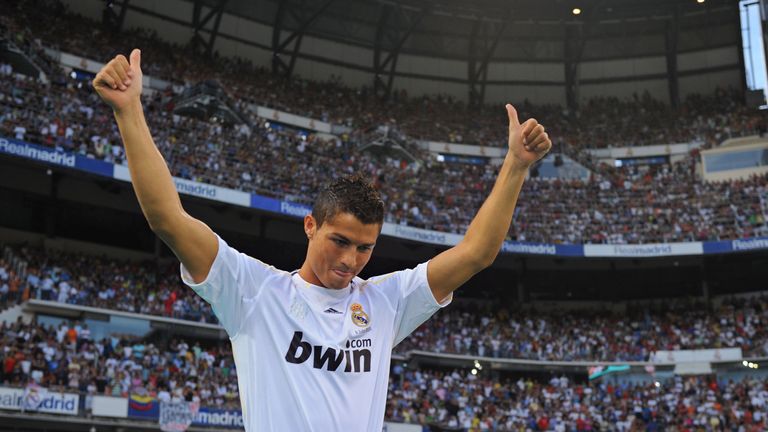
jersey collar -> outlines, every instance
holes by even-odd
[[[309,283],[300,276],[298,272],[294,272],[292,276],[293,281],[297,287],[309,296],[314,302],[321,303],[336,302],[349,296],[355,283],[354,279],[347,287],[340,289],[330,289]]]

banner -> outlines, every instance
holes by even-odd
[[[260,106],[251,105],[251,110],[256,112],[258,116],[267,120],[281,123],[319,132],[330,133],[332,132],[332,127],[329,123],[305,117]]]
[[[79,395],[75,394],[51,392],[44,388],[34,386],[24,389],[18,388],[0,387],[0,409],[19,411],[31,411],[45,413],[73,415],[77,415],[79,410]]]
[[[384,422],[383,432],[420,432],[424,430],[422,426],[415,424],[398,423],[390,422]]]
[[[216,201],[247,207],[251,205],[251,197],[248,193],[231,189],[210,185],[176,177],[172,177],[175,187],[180,194],[190,195]],[[130,171],[127,166],[119,165],[114,165],[114,178],[120,180],[131,182]]]
[[[92,405],[92,413],[94,416],[118,418],[128,418],[128,409],[129,403],[127,398],[94,395]]]
[[[184,432],[192,423],[199,411],[199,403],[195,402],[160,402],[160,411],[159,422],[161,430],[165,432]]]
[[[12,155],[50,164],[71,168],[93,173],[104,176],[112,177],[113,171],[112,164],[99,160],[91,159],[87,157],[73,153],[54,149],[49,147],[31,144],[18,140],[7,138],[0,138],[0,153]]]
[[[22,402],[22,411],[35,411],[39,408],[43,401],[48,395],[48,390],[34,383],[31,383],[24,388],[24,394]]]
[[[157,419],[159,416],[159,403],[156,398],[149,396],[143,396],[131,394],[128,403],[128,416],[131,417],[147,419]]]
[[[463,239],[463,235],[428,230],[390,223],[384,223],[381,234],[421,242],[449,246],[456,245]]]
[[[741,348],[724,348],[722,349],[681,350],[665,351],[658,351],[652,354],[650,358],[650,362],[655,363],[670,363],[693,362],[697,362],[701,363],[706,362],[735,361],[742,361],[742,353]]]
[[[210,426],[236,428],[244,428],[244,423],[243,416],[241,410],[225,410],[201,407],[200,408],[196,415],[192,424],[198,426]]]
[[[693,242],[689,243],[649,244],[614,245],[594,244],[587,244],[583,245],[584,251],[584,256],[589,257],[657,257],[668,256],[691,255],[701,255],[703,251],[702,243],[698,242]]]
[[[588,379],[593,380],[601,377],[605,375],[614,373],[623,372],[630,370],[630,365],[611,365],[609,366],[602,366],[588,367]]]
[[[301,218],[311,213],[312,209],[311,207],[301,204],[292,203],[287,201],[280,201],[280,213],[281,213]]]
[[[705,254],[720,253],[739,252],[763,249],[768,249],[768,237],[756,237],[758,238],[730,240],[728,241],[706,242],[703,243],[703,251]]]
[[[528,254],[539,255],[568,256],[577,257],[584,256],[584,246],[582,245],[556,244],[558,245],[549,244],[505,241],[502,246],[501,252],[506,253]]]

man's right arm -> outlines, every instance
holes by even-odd
[[[218,238],[207,225],[187,214],[183,208],[165,160],[155,145],[146,122],[140,99],[142,82],[139,50],[133,50],[129,61],[121,54],[104,66],[94,80],[94,87],[103,100],[112,107],[125,148],[133,186],[143,213],[151,228],[170,248],[189,272],[195,282],[201,282],[206,278],[218,251]]]

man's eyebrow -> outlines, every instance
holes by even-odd
[[[340,239],[349,243],[355,243],[350,240],[350,239],[343,235],[332,231],[331,235],[339,238]],[[371,247],[375,246],[375,243],[370,243],[368,244],[361,244],[358,246],[362,246]]]

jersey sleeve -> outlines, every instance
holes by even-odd
[[[245,304],[251,303],[256,300],[264,285],[264,281],[271,273],[273,268],[258,260],[244,254],[229,246],[222,238],[217,235],[218,245],[217,254],[205,280],[199,283],[195,283],[189,271],[181,263],[180,270],[182,281],[211,305],[214,313],[231,338],[235,337],[239,332],[246,313]]]
[[[427,269],[428,263],[422,263],[415,268],[396,272],[396,279],[400,297],[398,301],[395,320],[395,336],[393,346],[397,345],[420,325],[440,309],[448,305],[452,300],[452,294],[439,303],[435,298],[428,283],[427,276]]]

